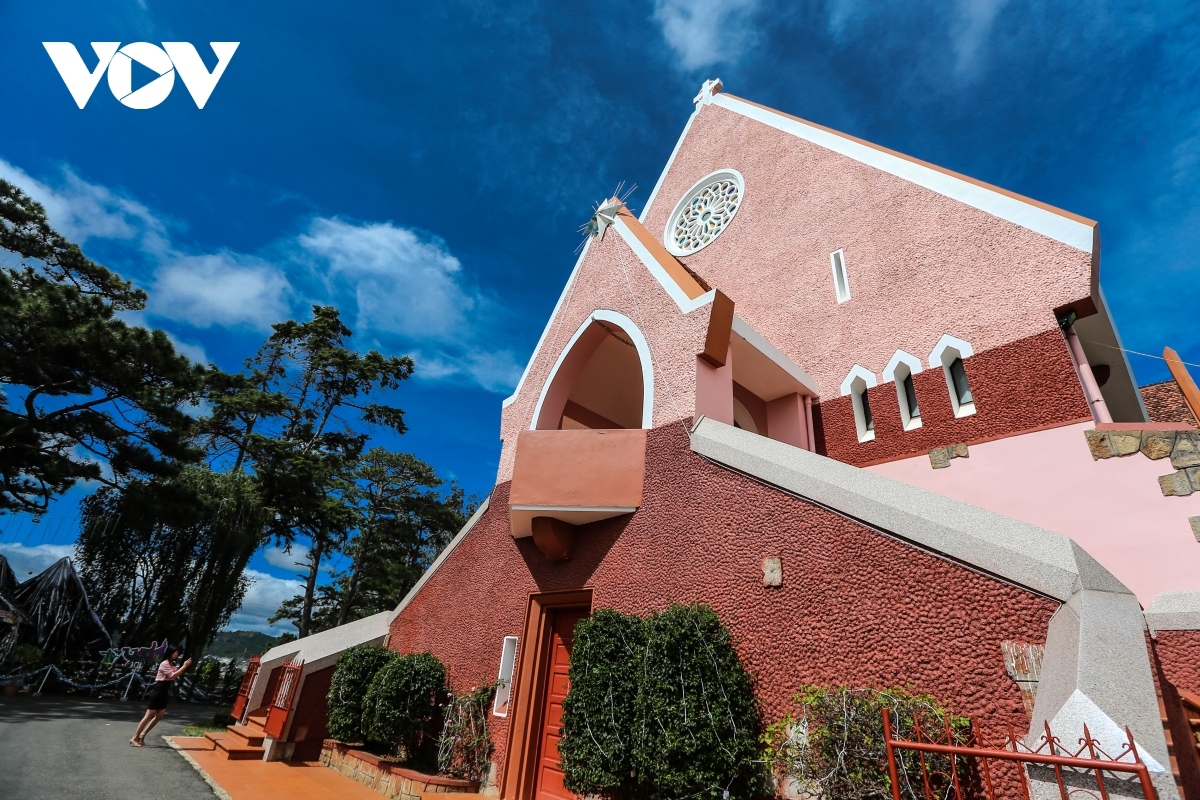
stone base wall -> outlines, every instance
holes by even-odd
[[[322,764],[387,797],[402,800],[422,800],[422,795],[432,793],[477,793],[479,788],[479,783],[459,779],[429,775],[389,763],[372,754],[350,748],[343,744],[332,740],[324,740],[320,757]]]

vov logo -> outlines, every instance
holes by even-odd
[[[92,42],[91,46],[98,59],[96,68],[89,70],[75,46],[68,42],[42,42],[45,48],[80,110],[85,107],[103,75],[107,70],[108,84],[114,97],[125,106],[136,109],[150,109],[162,103],[172,91],[177,73],[199,109],[203,109],[240,43],[236,42],[209,42],[218,62],[210,74],[194,46],[186,42],[163,42],[161,47],[147,42],[135,42],[121,46],[121,42]],[[159,75],[137,89],[133,89],[133,65],[134,61]]]

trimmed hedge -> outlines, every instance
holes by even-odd
[[[403,749],[406,760],[423,764],[427,762],[436,763],[436,743],[441,721],[440,705],[448,698],[445,665],[429,652],[401,656],[388,661],[375,676],[365,694],[363,710],[363,728],[369,742],[381,745],[390,745]]]
[[[577,625],[571,661],[571,690],[564,701],[562,738],[559,750],[566,788],[578,794],[617,800],[673,800],[677,798],[720,800],[755,800],[769,792],[759,744],[760,718],[753,693],[753,682],[737,656],[731,635],[710,607],[702,605],[676,606],[645,619],[612,611],[600,611]]]
[[[368,688],[380,669],[391,660],[399,658],[398,654],[381,646],[366,644],[350,648],[341,654],[335,668],[328,697],[328,731],[331,737],[344,743],[364,743],[367,737],[363,728],[363,714],[364,702]]]

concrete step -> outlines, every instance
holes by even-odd
[[[262,728],[258,726],[250,726],[230,725],[227,729],[232,736],[239,738],[243,741],[244,746],[255,747],[261,747],[264,740],[264,734]]]
[[[263,748],[255,746],[249,746],[242,743],[246,740],[228,733],[208,732],[205,737],[213,741],[216,751],[223,752],[228,760],[261,760],[265,752]]]

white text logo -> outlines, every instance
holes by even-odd
[[[163,42],[160,46],[145,42],[135,42],[121,46],[121,42],[92,42],[91,46],[99,61],[93,70],[89,70],[75,46],[68,42],[42,42],[79,109],[83,110],[106,70],[110,90],[116,99],[125,106],[136,109],[148,109],[159,105],[172,91],[177,73],[198,107],[203,109],[240,43],[236,42],[211,42],[210,46],[217,58],[217,65],[210,74],[194,46],[186,42]],[[137,89],[132,89],[134,61],[158,75]]]

